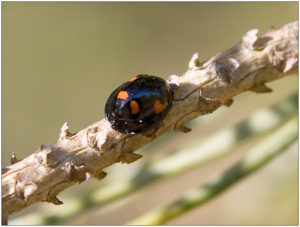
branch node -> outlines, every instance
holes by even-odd
[[[273,91],[273,90],[265,85],[266,84],[260,83],[261,84],[256,84],[248,90],[258,93],[269,93]]]
[[[230,107],[233,103],[233,99],[231,98],[226,100],[225,100],[223,104],[228,107]]]
[[[100,170],[101,171],[97,171],[94,175],[95,178],[99,180],[100,180],[106,177],[107,175],[108,174],[104,171]]]
[[[97,139],[95,133],[97,133],[98,129],[94,127],[95,128],[89,128],[86,133],[86,139],[88,146],[92,148],[98,150],[96,151],[100,151],[97,145]]]
[[[180,81],[179,83],[179,77],[176,75],[171,75],[168,79],[167,81],[169,93],[170,93],[173,100],[174,100],[174,94],[176,89],[179,85]]]
[[[56,197],[48,198],[47,198],[46,202],[53,203],[51,204],[57,205],[61,205],[64,203],[60,200],[55,196]]]
[[[39,151],[40,152],[39,155],[41,158],[41,160],[38,160],[42,163],[45,163],[48,167],[52,167],[53,168],[59,164],[59,160],[57,158],[54,153],[55,149],[50,143],[45,143],[40,146]]]
[[[23,191],[24,195],[24,198],[25,202],[28,201],[29,197],[33,195],[38,188],[38,187],[35,183],[31,182],[30,182],[26,184]]]
[[[61,140],[63,140],[69,137],[69,127],[67,122],[65,122],[61,128],[60,131],[59,140],[58,138],[59,142]]]
[[[26,182],[20,181],[18,178],[15,189],[18,196],[20,198],[26,202],[27,202],[30,196],[34,195],[34,194],[38,188],[38,186],[33,182]]]
[[[14,164],[20,161],[20,160],[17,159],[15,153],[14,151],[10,159],[10,163],[13,164]]]
[[[119,155],[119,160],[121,163],[125,163],[129,164],[143,157],[141,154],[134,153],[132,152],[122,152],[120,156]]]
[[[179,86],[179,76],[175,75],[170,75],[172,76],[169,76],[167,80],[169,84],[176,84],[174,85]]]
[[[204,115],[212,112],[222,105],[222,104],[226,104],[219,99],[211,98],[206,97],[202,95],[202,91],[200,89],[199,92],[199,99],[198,104],[199,110],[202,116],[203,115]]]
[[[267,45],[270,40],[272,40],[272,38],[268,36],[264,36],[262,37],[256,38],[258,39],[254,42],[253,47],[253,49],[256,51],[260,51],[264,49]]]
[[[199,59],[198,53],[195,53],[192,57],[188,65],[188,68],[191,70],[195,70],[199,69],[200,64]]]
[[[184,132],[182,133],[187,133],[193,130],[190,128],[189,128],[182,123],[183,124],[179,124],[175,129],[177,131]]]
[[[296,56],[294,57],[288,58],[284,65],[284,68],[282,72],[284,73],[288,73],[289,71],[293,71],[294,69],[298,67],[298,57]]]
[[[87,180],[90,176],[92,174],[86,174],[88,173],[87,169],[85,165],[78,166],[71,162],[69,162],[67,166],[67,167],[69,170],[69,177],[70,181],[78,181],[78,183],[80,183]]]
[[[258,29],[253,29],[249,31],[242,37],[242,46],[249,50],[253,50],[253,46],[257,39],[257,37]]]
[[[219,77],[226,82],[231,83],[237,78],[237,71],[240,66],[240,63],[234,58],[221,58],[220,60],[216,60],[215,62],[215,66],[216,72]]]

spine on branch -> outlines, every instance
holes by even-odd
[[[161,135],[176,130],[186,132],[191,131],[183,125],[195,117],[213,112],[222,105],[231,105],[233,96],[248,90],[263,93],[272,91],[264,83],[275,80],[297,71],[298,67],[298,22],[292,22],[277,30],[272,29],[260,37],[255,36],[259,32],[255,29],[248,32],[243,36],[241,42],[229,49],[218,54],[205,62],[200,63],[197,53],[193,56],[185,73],[180,77],[173,75],[168,78],[168,82],[172,90],[174,102],[172,108],[160,127],[149,132],[135,135],[125,135],[113,130],[105,119],[101,120],[74,134],[70,133],[66,123],[62,126],[58,140],[55,145],[47,144],[42,144],[36,152],[22,160],[18,160],[14,154],[11,159],[12,165],[2,168],[2,216],[4,221],[11,214],[19,211],[36,202],[45,201],[58,205],[63,203],[56,197],[59,192],[76,183],[80,183],[92,177],[103,179],[107,174],[102,170],[106,167],[118,162],[131,163],[143,156],[133,152]]]

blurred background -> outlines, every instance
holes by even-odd
[[[247,31],[254,28],[259,29],[259,35],[264,34],[272,24],[277,28],[298,19],[298,2],[192,2],[188,3],[170,2],[2,2],[2,167],[8,165],[10,156],[14,152],[18,158],[23,158],[34,152],[44,142],[56,143],[61,125],[67,121],[71,132],[76,132],[103,118],[106,99],[116,87],[133,76],[144,73],[165,78],[173,74],[180,75],[186,71],[189,60],[197,51],[201,62],[236,44]],[[298,225],[298,147],[295,143],[289,150],[262,169],[228,190],[217,198],[198,208],[169,222],[173,225]],[[92,180],[72,187],[57,196],[66,204],[60,206],[44,203],[36,204],[11,217],[11,224],[33,225],[38,224],[37,211],[43,213],[62,212],[68,208],[68,201],[122,178],[124,174],[134,172],[147,158],[160,153],[169,153],[183,141],[196,140],[246,119],[253,111],[275,103],[298,91],[298,77],[293,75],[268,84],[275,92],[260,95],[250,92],[246,92],[234,98],[234,104],[229,108],[222,107],[214,113],[191,122],[192,132],[187,134],[175,133],[160,138],[144,148],[140,153],[144,155],[143,159],[129,165],[118,164],[107,169],[108,175],[103,181]],[[144,188],[122,199],[106,205],[85,209],[81,213],[57,224],[88,225],[121,225],[153,208],[166,204],[178,198],[188,190],[206,181],[213,175],[227,168],[244,156],[245,152],[257,142],[259,138],[241,146],[227,156],[184,173]]]

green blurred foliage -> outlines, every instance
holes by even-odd
[[[273,24],[277,29],[285,24],[298,19],[298,2],[292,2],[125,2],[2,2],[2,165],[8,165],[10,156],[14,151],[18,158],[23,158],[35,151],[39,145],[46,142],[55,143],[58,137],[60,127],[67,121],[70,127],[71,132],[75,132],[103,118],[105,102],[111,91],[120,84],[135,75],[146,73],[166,78],[172,74],[181,75],[187,68],[188,61],[194,53],[198,51],[201,62],[228,48],[237,43],[248,30],[258,28],[261,35]],[[213,114],[220,117],[204,130],[200,128],[193,128],[193,133],[176,137],[172,144],[161,148],[155,147],[156,151],[164,151],[166,147],[174,146],[181,141],[204,134],[244,118],[253,110],[272,103],[297,90],[298,81],[297,77],[290,77],[271,83],[274,93],[258,96],[249,92],[237,97],[233,106],[227,110],[222,108]],[[84,191],[89,183],[81,184],[80,190]],[[73,187],[69,191],[76,191],[80,187]],[[123,165],[123,170],[135,165],[127,166]],[[102,185],[94,180],[91,184]]]

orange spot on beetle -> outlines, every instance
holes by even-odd
[[[138,103],[137,102],[133,100],[134,101],[130,101],[130,106],[131,114],[136,114],[140,112],[140,108]]]
[[[128,92],[126,91],[122,91],[122,90],[118,93],[117,98],[117,99],[121,99],[126,100],[129,96]]]
[[[161,100],[156,100],[154,103],[154,110],[156,114],[160,113],[161,112],[166,108],[168,104],[167,100],[166,98],[162,104],[160,101]]]
[[[136,76],[132,78],[128,81],[133,81],[137,79],[139,77]]]

